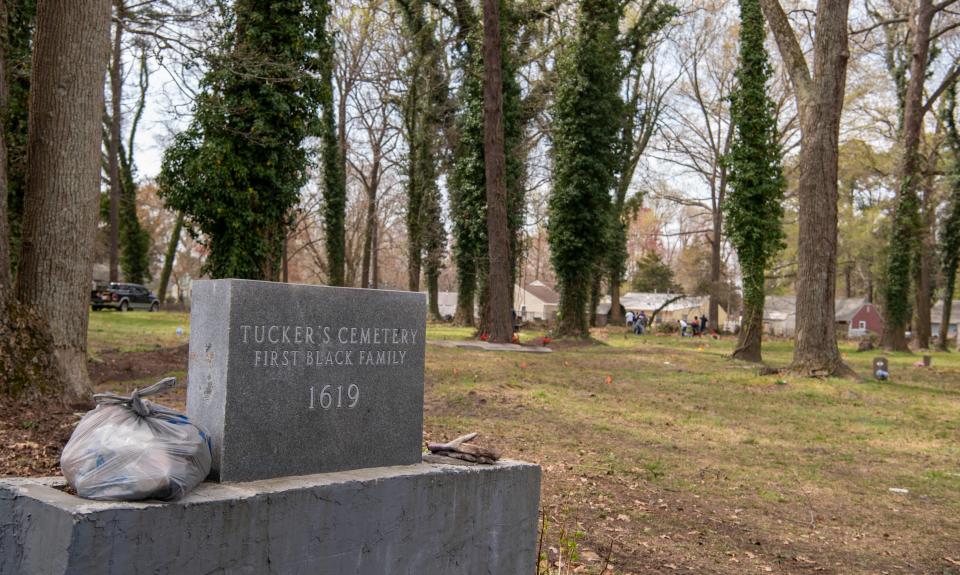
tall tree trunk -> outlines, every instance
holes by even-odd
[[[844,298],[852,298],[853,296],[852,278],[853,270],[853,265],[852,261],[847,261],[844,267]]]
[[[407,126],[409,167],[407,188],[408,192],[406,221],[407,226],[408,259],[407,264],[408,290],[412,292],[420,292],[420,280],[423,257],[422,226],[422,211],[423,199],[416,158],[419,154],[418,129],[419,131],[418,91],[417,80],[413,79],[408,97]]]
[[[157,296],[162,305],[165,303],[171,273],[174,263],[180,240],[183,224],[183,214],[178,214],[166,249],[164,263],[161,272],[159,287]]]
[[[458,286],[457,308],[454,320],[457,325],[473,327],[475,324],[474,309],[475,305],[477,281],[477,275],[475,267],[475,260],[471,260],[471,269],[463,269],[463,264],[458,271],[461,277]]]
[[[625,314],[621,313],[620,293],[621,287],[619,283],[609,285],[611,301],[610,315],[609,324],[614,325],[623,325],[624,320],[619,321],[619,323],[614,322],[614,318],[621,319]],[[596,306],[594,309],[594,313],[596,313]]]
[[[370,177],[369,181],[365,181],[365,190],[367,198],[364,239],[362,261],[361,287],[371,288],[371,265],[373,260],[374,240],[378,224],[376,211],[380,172],[380,152],[379,145],[375,143],[372,155]]]
[[[919,200],[917,194],[919,167],[919,144],[923,117],[925,112],[923,108],[924,86],[928,61],[931,25],[935,13],[932,0],[919,0],[915,10],[911,9],[909,20],[910,33],[910,73],[904,102],[903,123],[900,142],[902,155],[899,170],[900,187],[893,219],[893,231],[891,235],[885,286],[883,345],[885,349],[903,351],[909,350],[904,332],[911,317],[910,288],[911,270],[916,262]]]
[[[590,296],[590,287],[592,283],[592,274],[581,274],[570,286],[570,295],[565,298],[561,297],[560,305],[558,311],[558,332],[563,333],[576,334],[581,337],[585,337],[590,334],[588,316],[583,313],[589,304]]]
[[[439,274],[432,273],[427,275],[428,307],[428,313],[430,318],[435,321],[442,321],[443,319],[439,310],[439,301],[438,294]]]
[[[8,130],[0,130],[0,396],[16,396],[26,391],[44,393],[52,391],[61,392],[63,387],[57,381],[59,374],[52,368],[50,358],[53,347],[48,328],[32,310],[17,304],[12,283],[10,232],[10,203],[8,199],[10,184],[8,177]],[[7,70],[10,63],[6,42],[0,42],[0,110],[7,110],[10,102]],[[0,0],[0,38],[8,39],[9,7],[5,0]]]
[[[361,286],[365,288],[371,288],[371,268],[373,252],[373,246],[375,231],[378,224],[376,216],[376,205],[375,192],[371,193],[368,188],[368,193],[362,261]]]
[[[931,317],[931,303],[933,299],[933,269],[936,250],[932,231],[935,227],[936,219],[933,196],[935,195],[933,170],[936,162],[936,152],[932,152],[924,180],[921,205],[921,225],[918,230],[920,251],[918,255],[915,297],[915,318],[914,323],[917,348],[924,350],[929,349],[932,334]]]
[[[541,258],[543,251],[543,237],[544,235],[543,230],[538,227],[537,231],[536,244],[537,244],[534,268],[534,279],[537,280],[541,279]]]
[[[416,245],[411,241],[409,246],[408,263],[408,290],[414,292],[420,292],[420,281],[422,258],[422,253],[418,250]]]
[[[121,184],[119,163],[122,113],[122,44],[124,9],[124,0],[114,0],[115,17],[113,25],[114,31],[109,74],[111,91],[110,136],[108,146],[108,158],[110,185],[109,218],[109,281],[119,282],[119,244],[120,226],[119,213],[121,198]]]
[[[943,307],[938,335],[937,345],[937,349],[941,351],[948,351],[949,330],[952,312],[952,306],[955,287],[955,277],[945,277],[946,283],[942,300]]]
[[[280,279],[282,283],[289,283],[289,245],[290,237],[288,236],[283,238],[283,243],[281,255],[281,277]]]
[[[960,136],[955,115],[956,107],[956,90],[957,86],[956,82],[948,88],[946,106],[942,115],[946,129],[946,139],[954,160],[946,211],[941,229],[941,272],[944,279],[943,308],[939,332],[938,349],[946,352],[949,332],[957,271],[960,264]]]
[[[104,102],[103,80],[109,57],[110,0],[90,0],[79,2],[41,0],[38,4],[36,35],[32,59],[27,187],[22,246],[16,293],[21,304],[35,311],[48,328],[52,337],[54,367],[69,397],[86,398],[91,388],[86,362],[88,311],[92,271],[92,248],[95,234],[100,180],[101,118]]]
[[[380,232],[379,223],[373,228],[371,256],[371,283],[370,287],[377,290],[379,286],[379,236]]]
[[[0,129],[0,334],[6,320],[8,306],[12,300],[11,271],[10,236],[8,213],[8,194],[9,190],[7,170],[8,155],[5,129]],[[9,103],[9,90],[7,80],[7,58],[6,41],[8,30],[8,8],[6,0],[0,0],[0,38],[5,39],[0,44],[0,110],[6,111]]]
[[[748,305],[744,301],[743,317],[736,347],[732,355],[733,358],[753,362],[762,362],[763,305],[758,308]]]
[[[836,287],[838,190],[837,186],[839,129],[849,54],[847,32],[849,0],[819,0],[815,27],[813,75],[809,72],[803,51],[778,0],[761,0],[762,9],[774,34],[793,86],[800,114],[801,142],[799,187],[799,227],[795,350],[791,370],[808,375],[834,375],[850,373],[841,358],[837,344],[835,324],[835,291]]]
[[[715,208],[712,219],[711,254],[709,307],[708,315],[709,317],[709,324],[715,330],[719,331],[719,309],[721,274],[722,217],[722,212]],[[762,323],[762,312],[761,314],[761,325]]]
[[[800,372],[815,375],[835,374],[842,363],[837,345],[835,322],[835,286],[837,254],[837,200],[836,175],[838,167],[837,144],[841,101],[835,100],[833,106],[818,106],[819,110],[812,110],[813,105],[806,106],[802,123],[804,140],[801,146],[799,200],[799,235],[796,318],[796,343],[792,368]],[[842,99],[842,80],[839,87]]]
[[[599,325],[599,320],[598,309],[602,291],[603,277],[603,272],[602,267],[598,265],[591,278],[590,294],[588,308],[588,315],[590,326],[595,327]]]
[[[346,189],[343,168],[343,151],[339,146],[335,116],[331,94],[329,101],[325,103],[323,144],[324,180],[324,215],[325,245],[327,258],[328,278],[329,285],[338,286],[345,285],[346,246],[345,233]],[[332,79],[328,83],[332,92]]]
[[[488,281],[490,313],[490,342],[507,343],[512,339],[512,324],[510,307],[511,289],[510,237],[507,216],[507,200],[504,137],[500,17],[500,0],[483,0],[484,114],[484,150],[487,204],[487,225],[489,248],[489,272]]]
[[[489,266],[486,262],[482,262],[478,265],[477,274],[477,280],[478,292],[477,294],[478,314],[475,321],[476,330],[478,335],[489,334],[490,330],[490,313],[489,290],[489,284],[488,280]]]

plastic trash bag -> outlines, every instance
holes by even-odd
[[[182,497],[205,479],[210,472],[212,447],[208,434],[184,415],[170,409],[142,399],[176,385],[176,378],[166,378],[143,390],[135,390],[129,398],[109,393],[93,395],[98,406],[82,418],[61,455],[61,467],[65,478],[81,497],[100,500],[131,500],[153,499],[169,501]]]

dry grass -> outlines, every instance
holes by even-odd
[[[756,375],[754,367],[725,359],[733,340],[684,340],[674,337],[628,337],[600,332],[605,344],[568,348],[549,355],[515,355],[428,348],[426,432],[438,439],[474,429],[510,456],[540,462],[544,471],[543,505],[548,524],[541,572],[600,572],[608,554],[615,573],[960,573],[960,354],[934,354],[932,369],[912,367],[918,356],[892,356],[893,382],[795,379]],[[766,357],[772,365],[787,365],[791,351],[790,342],[767,342]],[[848,363],[867,378],[873,354],[846,352]],[[907,495],[890,492],[890,487],[909,489]]]

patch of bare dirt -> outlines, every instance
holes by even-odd
[[[94,386],[116,382],[122,382],[154,376],[158,377],[165,373],[187,369],[188,351],[188,344],[177,347],[138,352],[130,352],[108,351],[101,354],[99,360],[89,362],[88,369]]]
[[[59,461],[60,454],[80,418],[94,404],[66,406],[56,399],[37,397],[20,400],[0,399],[0,476],[47,476],[60,474]],[[88,368],[96,392],[110,391],[129,393],[134,387],[133,381],[154,377],[158,378],[169,372],[187,370],[188,345],[178,347],[136,352],[109,351],[101,354],[100,359],[89,363]],[[176,388],[150,398],[157,403],[179,410],[185,409],[185,382],[180,382]]]
[[[0,401],[0,476],[41,476],[56,475],[60,474],[59,463],[60,454],[81,414],[55,400],[40,398],[17,401],[6,400]]]

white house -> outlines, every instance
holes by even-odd
[[[517,311],[518,318],[525,321],[536,320],[546,320],[551,321],[556,319],[560,297],[551,287],[539,280],[535,280],[523,286],[515,285],[514,306]]]
[[[763,330],[766,334],[781,337],[793,337],[796,327],[796,296],[767,296],[765,300],[763,320]]]
[[[457,310],[458,295],[457,292],[447,292],[441,291],[437,293],[438,299],[438,305],[441,317],[455,317]]]
[[[629,292],[622,295],[620,302],[625,312],[631,311],[636,314],[642,311],[649,317],[654,311],[659,310],[655,319],[655,323],[674,322],[680,319],[690,320],[694,317],[709,316],[709,296],[685,296],[677,299],[679,294],[663,293]],[[602,323],[606,321],[611,307],[611,302],[609,296],[604,296],[597,308],[597,313]],[[721,326],[725,326],[727,319],[727,314],[721,305],[718,312],[718,319]]]
[[[948,333],[948,337],[956,337],[958,332],[958,325],[960,325],[960,301],[954,300],[951,307],[951,314]],[[931,310],[931,333],[935,336],[939,334],[940,326],[942,321],[943,307],[943,302],[939,301]]]

